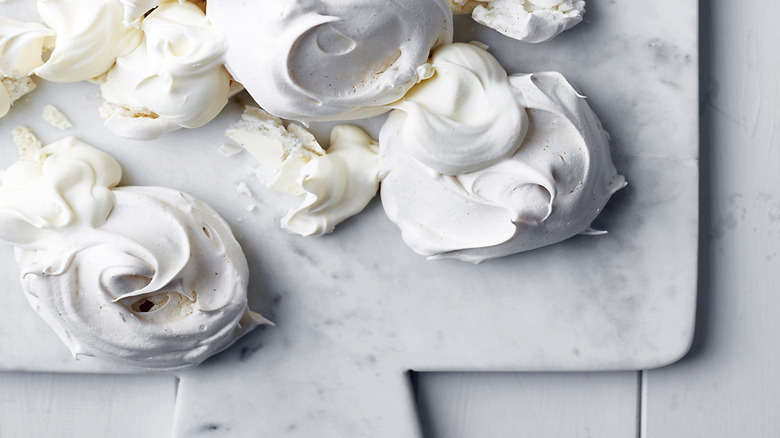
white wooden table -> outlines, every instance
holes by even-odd
[[[420,416],[428,436],[439,438],[480,437],[780,437],[780,327],[775,318],[780,310],[780,176],[780,63],[773,0],[743,2],[713,0],[701,2],[702,129],[701,134],[701,229],[698,320],[693,349],[684,360],[662,369],[640,372],[608,373],[509,373],[495,374],[437,373],[416,375]],[[0,437],[167,437],[172,424],[176,390],[175,378],[163,376],[106,376],[0,373]]]

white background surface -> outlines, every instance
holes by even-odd
[[[774,318],[780,306],[777,293],[780,240],[780,89],[780,55],[775,44],[773,15],[767,13],[775,3],[765,0],[747,3],[717,0],[702,2],[701,19],[702,125],[701,142],[701,258],[697,333],[692,352],[680,362],[663,369],[637,373],[587,373],[423,374],[416,376],[423,424],[430,437],[698,437],[772,437],[780,435],[780,370],[779,327]],[[95,376],[0,373],[0,437],[71,436],[168,436],[172,422],[175,380],[162,376]]]

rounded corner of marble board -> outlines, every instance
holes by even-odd
[[[693,342],[693,331],[689,337],[683,340],[677,345],[652,358],[643,361],[639,361],[630,368],[630,370],[637,371],[648,371],[667,367],[675,364],[685,359],[692,350]]]

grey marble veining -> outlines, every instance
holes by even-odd
[[[176,132],[150,144],[116,139],[103,126],[96,112],[100,101],[94,84],[44,84],[0,121],[0,166],[5,167],[17,158],[9,131],[20,123],[32,127],[46,142],[73,134],[113,154],[125,168],[125,185],[162,185],[184,190],[211,204],[229,220],[248,256],[252,272],[249,303],[278,324],[255,332],[197,368],[181,374],[176,410],[176,436],[404,436],[418,434],[408,371],[622,370],[651,368],[672,362],[686,352],[692,337],[695,302],[698,201],[698,128],[697,3],[692,2],[589,1],[586,21],[549,43],[523,45],[463,18],[457,20],[458,39],[485,41],[510,73],[561,70],[588,99],[612,137],[613,156],[618,170],[628,178],[629,186],[614,196],[595,225],[610,231],[606,236],[580,236],[556,245],[474,266],[455,261],[428,262],[408,249],[375,200],[366,211],[338,227],[335,234],[315,239],[292,236],[278,228],[278,221],[292,201],[263,187],[247,170],[256,165],[246,153],[228,158],[218,152],[224,129],[241,115],[243,96],[205,129]],[[30,308],[21,291],[10,247],[0,247],[4,307],[0,312],[0,370],[87,372],[135,372],[87,358],[74,361],[65,347]],[[60,107],[77,126],[63,133],[45,124],[38,116],[46,103]],[[236,193],[241,181],[250,187],[253,197]],[[21,8],[18,2],[0,6],[0,16],[6,8]]]

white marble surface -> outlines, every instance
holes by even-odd
[[[236,102],[208,129],[176,133],[151,145],[113,139],[97,119],[97,88],[89,84],[44,86],[0,122],[0,138],[4,138],[0,161],[3,167],[15,159],[9,133],[16,124],[28,124],[46,140],[74,134],[114,154],[126,168],[125,184],[164,185],[185,190],[209,202],[231,222],[254,268],[250,301],[278,323],[277,327],[255,332],[224,353],[182,376],[176,406],[176,435],[195,436],[199,432],[243,437],[253,431],[273,436],[412,436],[418,432],[407,370],[619,370],[649,368],[669,363],[685,353],[691,340],[695,302],[698,187],[696,3],[666,3],[592,2],[587,22],[546,45],[527,46],[460,20],[461,38],[486,40],[510,72],[558,69],[584,92],[613,138],[613,152],[618,168],[632,184],[614,198],[597,224],[611,231],[606,237],[579,237],[549,248],[476,266],[453,262],[427,262],[406,249],[376,203],[328,237],[308,240],[284,234],[275,224],[284,211],[270,201],[276,197],[254,182],[246,171],[251,159],[243,154],[227,159],[216,151],[225,140],[220,133],[241,111]],[[29,371],[128,372],[96,361],[73,361],[65,349],[28,307],[19,289],[10,249],[3,248],[0,274],[6,298],[0,330],[0,369]],[[45,104],[57,104],[75,123],[77,128],[60,134],[37,117]],[[251,199],[235,193],[235,185],[246,181],[256,195]],[[255,212],[245,211],[250,203],[259,206]],[[674,4],[677,15],[664,14]]]

